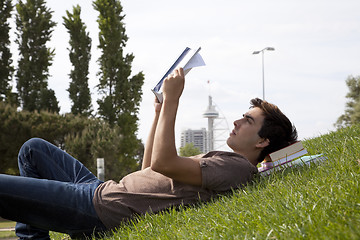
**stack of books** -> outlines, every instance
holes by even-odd
[[[325,160],[327,158],[323,154],[304,156],[308,152],[302,145],[301,141],[298,141],[284,148],[269,154],[261,164],[261,165],[258,169],[260,175],[266,176],[275,171],[277,171],[285,168],[304,164],[308,164],[316,162]]]

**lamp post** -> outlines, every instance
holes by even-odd
[[[272,47],[267,47],[259,51],[254,51],[253,54],[257,54],[262,53],[262,73],[263,89],[263,100],[265,100],[265,89],[264,74],[264,51],[273,51],[276,49]]]

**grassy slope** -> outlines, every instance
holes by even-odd
[[[355,126],[303,142],[310,154],[325,153],[329,160],[322,164],[290,169],[272,175],[268,177],[256,179],[255,183],[213,202],[177,211],[173,210],[159,215],[148,215],[141,218],[132,224],[124,226],[114,233],[109,234],[105,239],[221,239],[360,239],[360,192],[359,188],[360,166],[358,159],[360,159],[360,126]]]

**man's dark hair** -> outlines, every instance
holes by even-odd
[[[261,138],[269,139],[270,142],[268,146],[263,149],[258,159],[258,162],[262,162],[268,154],[278,150],[287,146],[297,141],[297,131],[294,125],[290,121],[280,110],[277,106],[259,98],[251,99],[251,108],[258,107],[263,111],[264,121],[262,126],[258,133]]]

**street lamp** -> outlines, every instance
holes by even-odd
[[[265,100],[265,88],[264,83],[265,85],[264,80],[264,51],[273,51],[276,49],[272,47],[267,47],[259,51],[254,51],[253,54],[257,54],[262,53],[262,72],[263,88],[263,100]]]

